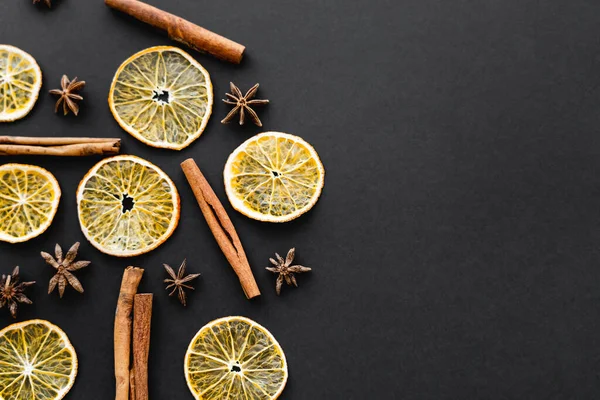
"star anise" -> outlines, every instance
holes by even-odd
[[[195,288],[190,285],[186,284],[200,276],[200,274],[192,274],[186,275],[185,271],[187,263],[185,258],[184,260],[179,268],[177,275],[174,271],[168,264],[163,264],[165,269],[172,279],[165,279],[164,282],[170,284],[166,286],[166,290],[173,288],[173,289],[169,294],[170,297],[177,291],[179,299],[183,306],[186,306],[186,294],[184,288],[195,290]]]
[[[284,280],[289,285],[298,286],[294,273],[301,273],[311,271],[311,268],[299,265],[291,265],[295,256],[295,248],[293,248],[288,251],[285,261],[278,253],[275,253],[277,260],[270,258],[269,261],[276,267],[267,267],[266,269],[279,275],[276,282],[276,291],[277,295],[280,295],[282,285]]]
[[[57,113],[62,102],[64,115],[67,115],[70,109],[77,117],[79,110],[79,105],[75,102],[78,101],[83,100],[83,97],[74,93],[80,90],[85,86],[85,81],[78,81],[76,76],[71,82],[66,75],[63,75],[61,79],[61,89],[54,89],[49,91],[51,94],[60,96],[55,106],[55,113]]]
[[[19,272],[19,268],[17,265],[14,269],[11,275],[2,275],[0,282],[0,308],[7,306],[13,318],[17,318],[17,311],[18,303],[32,304],[32,302],[24,293],[25,289],[35,283],[35,281],[18,283],[20,279]]]
[[[232,93],[226,93],[227,99],[223,99],[223,102],[235,106],[221,122],[224,124],[231,122],[239,112],[239,124],[244,125],[246,112],[252,121],[252,122],[262,128],[262,123],[254,110],[249,106],[254,105],[264,105],[269,103],[269,100],[265,100],[253,99],[258,89],[259,85],[258,83],[255,85],[244,95],[234,83],[230,82],[230,88]]]
[[[63,252],[61,246],[56,243],[55,250],[55,258],[45,252],[40,252],[45,261],[57,270],[56,274],[51,279],[49,283],[48,294],[52,293],[58,285],[59,297],[62,298],[67,285],[67,283],[80,293],[85,292],[79,280],[71,272],[87,267],[90,263],[90,261],[80,261],[74,262],[75,258],[76,258],[80,243],[76,242],[69,250],[63,259]]]
[[[43,0],[46,5],[50,8],[51,6],[51,0]],[[40,0],[33,0],[33,4],[36,4],[40,2]]]

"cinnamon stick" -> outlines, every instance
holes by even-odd
[[[135,295],[143,274],[144,270],[140,268],[132,267],[127,267],[124,272],[116,312],[114,330],[114,347],[116,390],[116,400],[129,400],[130,372],[131,338],[131,330],[132,326],[131,315]]]
[[[44,137],[38,138],[34,137],[0,136],[0,155],[39,155],[62,156],[79,156],[102,155],[115,154],[119,153],[121,141],[120,139],[112,138],[62,138]]]
[[[157,28],[167,31],[170,38],[198,51],[207,52],[220,59],[238,64],[241,62],[245,48],[244,46],[190,22],[184,19],[157,8],[136,0],[105,0],[105,4],[112,8],[125,13],[139,20]]]
[[[260,291],[258,288],[240,240],[234,227],[224,208],[197,165],[193,159],[189,159],[181,163],[181,167],[189,183],[205,218],[218,244],[240,280],[241,285],[247,298],[251,299],[260,295]]]
[[[148,364],[150,341],[150,335],[152,312],[152,308],[153,294],[136,294],[134,300],[133,342],[133,365],[135,388],[135,396],[130,400],[148,400],[149,396],[148,387]]]

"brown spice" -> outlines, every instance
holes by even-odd
[[[63,138],[57,137],[30,137],[8,136],[0,136],[0,155],[37,155],[60,156],[79,156],[102,155],[118,154],[120,150],[121,140],[117,138],[87,138],[67,137]]]
[[[255,280],[240,240],[234,227],[224,208],[197,165],[193,159],[189,159],[181,163],[181,167],[188,181],[197,200],[203,214],[219,246],[240,280],[241,285],[247,298],[251,299],[260,295],[260,291]]]
[[[257,105],[265,105],[269,103],[269,100],[253,99],[259,87],[258,83],[248,90],[244,96],[239,88],[232,82],[230,82],[230,89],[232,93],[226,93],[227,99],[223,99],[224,103],[235,106],[221,122],[224,124],[231,122],[238,113],[239,115],[239,124],[242,125],[245,123],[245,117],[247,113],[249,119],[257,126],[262,127],[262,123],[257,114],[250,106]]]
[[[35,284],[35,281],[19,283],[20,279],[19,271],[19,267],[17,266],[10,275],[2,275],[0,282],[0,308],[7,306],[13,318],[17,318],[18,303],[32,304],[32,302],[24,293],[27,287]]]
[[[194,49],[202,52],[206,52],[220,59],[238,64],[241,62],[245,48],[244,46],[201,27],[179,17],[137,0],[105,0],[105,4],[112,8],[125,13],[143,22],[168,32],[169,37]]]
[[[61,79],[61,89],[54,89],[49,91],[51,94],[60,96],[55,106],[55,113],[57,113],[62,102],[64,115],[67,115],[70,109],[77,117],[79,110],[79,105],[75,102],[83,100],[83,97],[75,93],[85,87],[85,81],[78,81],[77,76],[72,81],[64,74]]]
[[[116,388],[116,400],[128,400],[130,393],[130,364],[132,325],[131,315],[135,295],[143,274],[144,270],[140,268],[132,267],[127,267],[124,272],[119,295],[116,312],[114,330],[114,353]]]
[[[47,7],[51,8],[51,0],[43,0],[46,6],[49,6]],[[39,0],[33,0],[33,4],[37,4],[41,1]]]
[[[277,253],[275,253],[277,260],[270,258],[269,261],[276,267],[268,267],[265,269],[278,274],[276,285],[276,291],[277,295],[280,295],[282,285],[284,281],[289,285],[298,286],[294,273],[301,273],[311,271],[311,268],[298,265],[291,265],[295,256],[295,248],[291,248],[288,253],[285,260]]]
[[[174,271],[168,264],[163,264],[166,271],[170,275],[171,279],[165,279],[164,282],[169,284],[166,289],[174,288],[169,294],[170,297],[176,292],[178,293],[178,297],[183,306],[186,306],[186,294],[184,288],[195,290],[193,286],[186,284],[200,276],[200,274],[191,274],[187,275],[185,274],[186,266],[186,260],[184,260],[179,268],[177,275]]]
[[[131,400],[148,400],[149,396],[148,385],[148,366],[150,339],[153,295],[148,293],[136,294],[134,298],[133,342],[133,388],[131,388]]]
[[[78,279],[71,272],[87,267],[90,263],[90,261],[80,261],[74,262],[79,248],[80,243],[76,242],[69,250],[64,258],[62,249],[57,243],[55,247],[55,258],[45,252],[40,252],[45,261],[57,270],[56,274],[51,279],[49,283],[48,294],[49,294],[58,286],[59,295],[62,299],[67,283],[80,293],[84,292],[83,287]]]

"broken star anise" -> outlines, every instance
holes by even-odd
[[[19,273],[19,267],[17,266],[10,275],[2,275],[0,282],[0,308],[7,306],[13,318],[17,318],[17,313],[18,303],[32,304],[32,302],[24,293],[26,288],[36,283],[35,281],[27,282],[19,282],[20,278]]]
[[[195,290],[193,286],[186,284],[200,276],[200,274],[191,274],[187,275],[185,274],[186,264],[187,264],[185,258],[184,260],[179,268],[177,275],[174,271],[169,265],[165,264],[164,263],[164,267],[168,274],[170,275],[171,279],[165,279],[164,282],[170,284],[166,286],[166,290],[173,288],[173,289],[169,294],[170,297],[177,291],[178,293],[178,297],[183,306],[186,306],[186,294],[184,288]]]
[[[78,101],[83,100],[83,97],[75,93],[80,90],[85,86],[85,81],[78,81],[76,76],[71,82],[66,75],[63,75],[61,79],[61,89],[54,89],[49,91],[51,94],[60,96],[55,106],[55,113],[57,113],[62,102],[64,115],[67,115],[70,109],[77,117],[79,110],[79,105],[75,102]]]
[[[254,105],[264,105],[269,103],[269,100],[265,100],[253,99],[258,89],[259,85],[258,83],[248,90],[244,96],[239,88],[234,83],[230,82],[230,88],[232,93],[226,93],[226,96],[230,99],[223,99],[224,103],[235,106],[221,122],[224,124],[231,122],[239,112],[239,124],[243,125],[245,121],[245,115],[248,114],[249,119],[251,119],[253,123],[262,128],[262,123],[254,110],[249,106]]]
[[[50,8],[51,6],[51,0],[43,0],[46,5]],[[39,0],[33,0],[33,4],[37,4],[41,1]]]
[[[49,283],[48,294],[50,294],[58,286],[59,295],[62,299],[67,283],[80,293],[85,292],[79,280],[71,272],[87,267],[90,263],[90,261],[80,261],[74,262],[75,258],[76,258],[80,243],[76,242],[69,250],[63,258],[63,252],[61,246],[56,243],[55,250],[55,258],[45,252],[40,252],[45,261],[57,270],[56,274],[51,279]]]
[[[311,268],[299,265],[291,265],[295,256],[295,248],[291,248],[288,253],[285,260],[277,253],[275,253],[277,260],[270,258],[269,261],[276,267],[267,267],[266,269],[274,273],[279,274],[276,283],[276,291],[277,295],[280,295],[282,285],[284,280],[289,285],[298,286],[294,273],[299,273],[311,271]]]

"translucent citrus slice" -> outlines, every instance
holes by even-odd
[[[87,239],[98,249],[107,254],[122,257],[129,257],[146,253],[158,247],[170,237],[178,224],[180,212],[180,200],[176,187],[169,177],[159,168],[146,160],[130,155],[122,155],[102,160],[87,173],[79,185],[77,192],[78,215],[82,230]]]
[[[226,317],[211,322],[203,327],[191,341],[186,354],[184,367],[187,383],[194,397],[201,400],[220,399],[261,400],[278,399],[286,384],[288,376],[286,359],[282,349],[276,340],[268,330],[250,319],[242,317]]]
[[[0,122],[8,122],[20,119],[26,116],[31,110],[35,104],[42,84],[42,73],[35,59],[27,53],[13,46],[0,44]]]
[[[57,211],[61,195],[61,191],[57,180],[49,171],[37,166],[18,164],[5,164],[0,167],[0,240],[12,243],[24,242],[40,235],[50,226]]]
[[[60,328],[44,320],[32,320],[24,322],[13,324],[0,331],[0,399],[5,400],[30,399],[45,400],[58,400],[63,398],[72,387],[77,374],[78,364],[76,353],[67,336]]]
[[[179,150],[185,148],[200,136],[205,128],[212,111],[213,99],[213,89],[209,74],[196,60],[179,48],[167,46],[160,46],[146,49],[130,57],[117,70],[109,92],[109,105],[113,115],[121,127],[137,139],[151,146]]]
[[[324,168],[314,148],[298,136],[278,132],[265,132],[247,140],[231,154],[225,166],[224,173],[226,193],[233,207],[244,215],[257,220],[272,222],[285,222],[295,219],[312,208],[320,196],[324,182]]]

